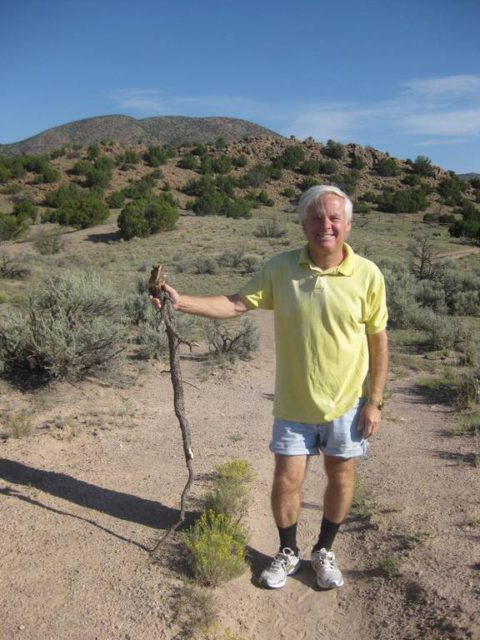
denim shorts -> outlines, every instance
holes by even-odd
[[[361,457],[367,453],[368,442],[363,438],[363,433],[357,429],[361,411],[365,403],[365,398],[359,398],[353,408],[342,416],[326,423],[299,423],[277,418],[274,419],[270,449],[273,453],[283,455],[317,455],[321,452],[328,456],[343,458]]]

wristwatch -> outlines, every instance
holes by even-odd
[[[368,398],[367,403],[372,405],[376,407],[377,409],[381,411],[383,409],[384,405],[384,400],[376,401]]]

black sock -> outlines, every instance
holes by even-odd
[[[333,543],[340,526],[340,523],[334,523],[323,517],[322,519],[320,533],[317,543],[313,546],[313,551],[317,551],[324,548],[329,551],[333,545]]]
[[[278,527],[278,530],[280,538],[280,549],[288,548],[292,549],[297,556],[298,554],[298,548],[296,542],[297,527],[297,523],[295,523],[288,527],[284,528]]]

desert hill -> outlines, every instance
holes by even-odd
[[[175,146],[191,141],[203,143],[209,142],[221,137],[228,142],[240,139],[245,136],[271,135],[280,137],[279,134],[245,120],[221,117],[197,117],[167,116],[138,119],[123,115],[108,115],[79,120],[49,129],[27,139],[15,143],[0,145],[0,154],[10,155],[29,154],[45,154],[66,145],[74,145],[87,146],[105,141],[112,141],[126,145],[138,143],[148,144],[158,144]]]

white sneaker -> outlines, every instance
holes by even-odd
[[[260,577],[260,583],[269,588],[276,589],[283,587],[286,583],[287,576],[292,575],[300,568],[301,564],[300,557],[296,555],[292,549],[286,547],[275,555],[269,567],[263,570]]]
[[[320,550],[312,552],[311,557],[311,564],[317,576],[317,585],[323,589],[328,589],[341,587],[344,583],[341,571],[337,568],[335,556],[333,552],[323,548]]]

